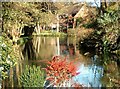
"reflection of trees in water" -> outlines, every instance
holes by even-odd
[[[119,57],[117,54],[113,54],[112,52],[112,54],[106,53],[101,55],[100,54],[97,58],[99,59],[97,60],[94,59],[96,58],[93,58],[96,65],[98,65],[96,64],[102,65],[103,69],[104,69],[102,78],[101,79],[103,86],[108,87],[109,86],[114,87],[112,86],[117,87],[119,86],[117,85],[118,83],[120,87],[120,83],[117,81],[120,81],[120,65],[119,67],[120,63],[118,62],[120,58]]]
[[[75,55],[75,46],[73,44],[69,44],[69,55]]]
[[[35,59],[35,52],[32,40],[30,39],[25,43],[24,48],[22,52],[25,59],[27,56],[29,60]]]
[[[47,59],[51,58],[56,55],[65,55],[74,56],[75,54],[76,45],[73,39],[74,38],[70,38],[66,37],[64,38],[54,37],[33,37],[33,38],[28,40],[23,47],[22,53],[24,57],[24,59],[28,58],[29,60],[34,59]]]
[[[68,55],[69,54],[68,50],[67,41],[67,37],[63,38],[65,39],[61,38],[60,38],[59,42],[60,46],[60,54],[63,55]]]
[[[33,37],[33,45],[35,49],[36,55],[36,59],[42,60],[46,59],[50,59],[49,58],[51,59],[56,53],[57,55],[56,51],[57,49],[57,44],[56,46],[57,40],[56,42],[57,38],[53,37]]]
[[[72,41],[70,38],[66,37],[66,38],[60,40],[60,49],[61,55],[67,55],[74,56],[75,55],[75,51],[76,47],[75,49],[76,45],[72,37]]]

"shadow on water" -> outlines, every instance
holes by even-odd
[[[27,56],[29,60],[35,59],[36,55],[35,57],[35,52],[32,40],[32,39],[33,38],[29,39],[28,40],[24,45],[24,49],[23,47],[22,53],[25,59]]]
[[[17,84],[15,83],[17,79],[19,79],[19,77],[24,70],[26,64],[33,65],[42,66],[40,67],[44,67],[46,66],[44,62],[45,60],[49,60],[52,59],[53,56],[58,55],[69,58],[67,59],[69,60],[73,60],[76,58],[78,58],[77,62],[78,68],[78,72],[79,70],[80,74],[73,78],[74,81],[83,85],[83,86],[90,87],[98,87],[107,86],[108,83],[109,85],[109,81],[106,83],[101,81],[105,81],[108,79],[105,79],[111,77],[106,75],[108,74],[117,73],[115,76],[118,78],[119,73],[117,69],[116,71],[114,68],[118,69],[117,62],[111,62],[111,60],[108,64],[108,61],[106,61],[107,65],[106,63],[107,67],[109,65],[109,68],[106,68],[104,65],[104,63],[103,58],[107,59],[103,56],[98,56],[93,48],[92,49],[88,49],[84,47],[80,47],[76,41],[77,38],[71,37],[60,37],[62,38],[56,37],[32,37],[31,39],[27,39],[29,40],[24,44],[19,47],[20,50],[19,50],[23,57],[20,57],[22,61],[17,63],[17,68],[13,69],[13,73],[10,74],[8,79],[5,79],[7,80],[2,82],[4,82],[4,86],[10,86],[10,84],[11,82],[12,81],[14,85],[12,86],[22,86],[19,84],[19,80],[18,83]],[[22,71],[16,75],[15,70]],[[113,70],[114,71],[108,71],[112,66]],[[11,80],[10,80],[10,77],[13,76],[14,74],[14,78]],[[109,57],[108,60],[110,59]],[[105,77],[106,76],[108,77]]]

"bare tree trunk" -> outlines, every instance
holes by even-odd
[[[57,13],[57,32],[59,32],[59,15]]]
[[[100,0],[100,14],[102,14],[103,16],[104,12],[104,0]]]
[[[104,0],[105,10],[107,7],[107,2],[108,1]]]
[[[94,0],[95,5],[96,4],[98,13],[100,16],[101,11],[98,4],[97,4],[96,0]],[[100,3],[101,3],[101,0],[100,1]],[[101,5],[101,4],[100,4],[100,5]]]
[[[1,34],[3,30],[3,19],[4,18],[0,17],[0,36],[3,34]],[[1,8],[1,7],[0,6],[0,8]]]
[[[2,17],[0,17],[0,36],[3,34],[1,34],[3,30],[3,24]]]
[[[105,12],[106,7],[107,9],[107,0],[100,0],[101,5],[100,6],[100,14],[102,14],[102,16]]]
[[[73,27],[74,30],[76,26],[76,18],[74,18]]]
[[[10,68],[10,74],[9,81],[11,82],[10,87],[15,87],[14,84],[13,74],[14,72],[13,73],[13,68]]]
[[[59,37],[57,37],[57,55],[60,55],[60,46],[59,41]]]

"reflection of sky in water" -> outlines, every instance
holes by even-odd
[[[94,65],[86,66],[83,64],[80,66],[79,67],[78,73],[79,72],[81,73],[75,77],[74,78],[75,81],[81,84],[82,84],[87,87],[101,87],[100,79],[102,76],[103,72],[103,68],[99,66]]]

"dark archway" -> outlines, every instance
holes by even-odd
[[[22,31],[24,34],[24,36],[31,36],[34,31],[34,28],[36,27],[32,26],[24,26],[24,29],[23,27]]]

